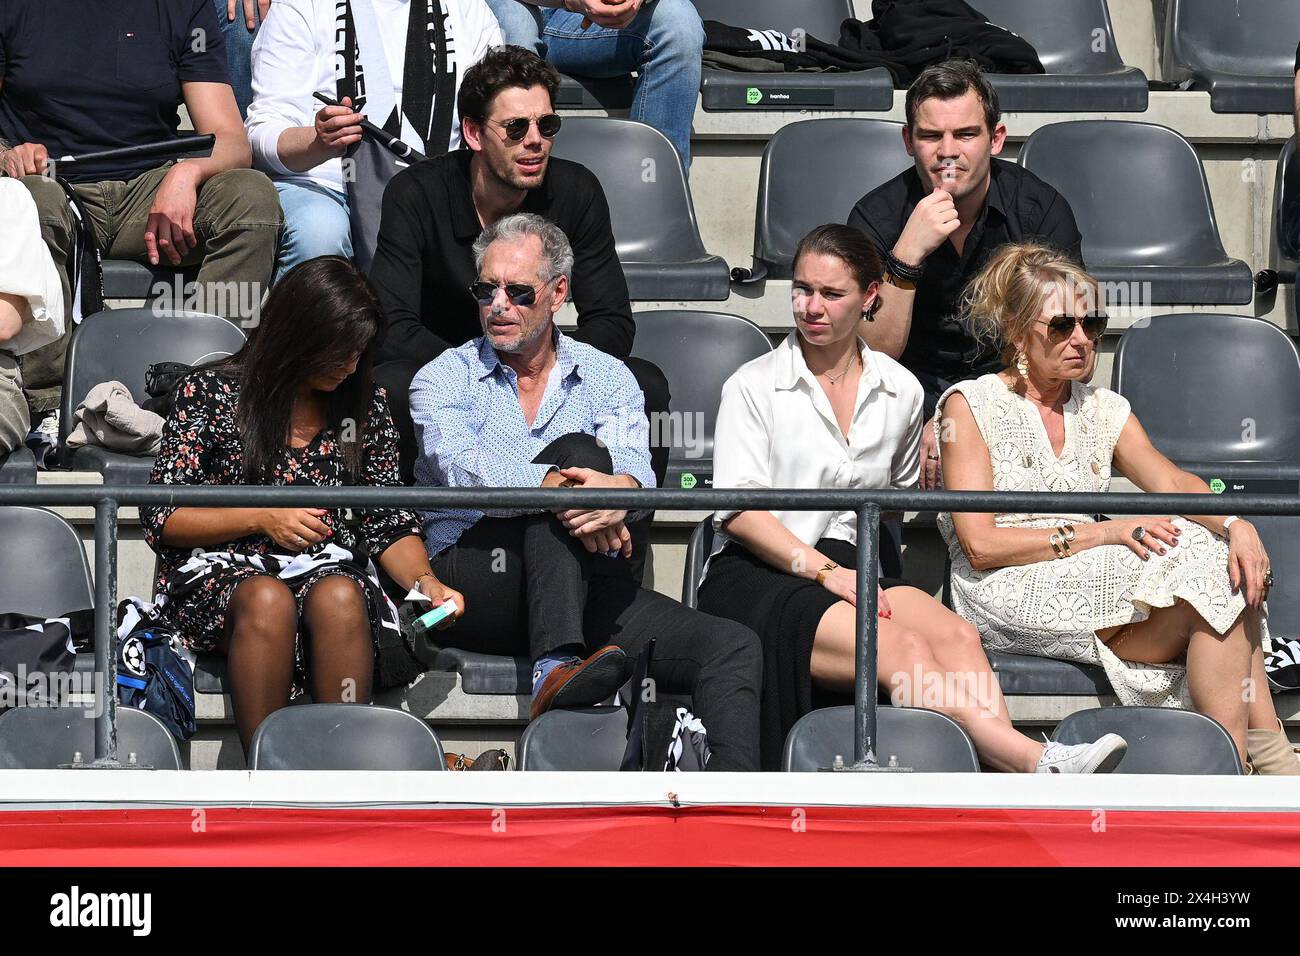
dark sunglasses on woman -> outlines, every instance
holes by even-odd
[[[540,134],[547,139],[553,138],[561,128],[562,120],[560,116],[552,113],[544,115],[534,120],[521,117],[497,123],[504,131],[508,139],[513,142],[520,142],[525,138],[532,123],[536,122]]]
[[[1094,314],[1079,318],[1073,315],[1060,314],[1055,316],[1049,321],[1044,323],[1048,328],[1049,339],[1058,343],[1066,340],[1072,335],[1076,324],[1081,326],[1086,337],[1094,341],[1098,340],[1105,332],[1108,322],[1108,316],[1101,314]]]

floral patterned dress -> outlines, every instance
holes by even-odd
[[[1145,620],[1154,608],[1170,607],[1180,598],[1193,606],[1217,633],[1227,633],[1245,608],[1244,594],[1233,594],[1228,575],[1228,542],[1199,524],[1179,517],[1173,523],[1183,532],[1177,545],[1144,561],[1125,545],[1106,545],[1078,552],[1067,558],[983,571],[973,569],[957,538],[950,514],[937,518],[952,561],[952,594],[954,610],[975,625],[988,649],[1102,665],[1121,703],[1132,705],[1187,706],[1185,667],[1121,661],[1096,635],[1095,631]],[[1054,453],[1039,411],[1026,399],[1009,391],[1000,377],[990,374],[952,386],[939,401],[959,390],[967,400],[990,454],[995,490],[1023,492],[1106,492],[1109,488],[1114,447],[1131,411],[1127,400],[1111,390],[1075,382],[1064,408],[1065,442],[1059,457]],[[997,514],[997,527],[1053,529],[1063,523],[1078,525],[1094,522],[1094,516],[1079,514]]]
[[[237,379],[215,370],[200,370],[184,378],[177,389],[173,411],[165,423],[159,452],[150,478],[151,484],[244,485],[241,440],[236,422],[239,391]],[[211,651],[223,635],[227,607],[236,586],[247,577],[265,572],[245,566],[228,568],[182,602],[171,604],[170,611],[186,646],[196,652]],[[404,535],[420,535],[420,522],[413,512],[398,510],[353,511],[353,521],[345,521],[345,511],[336,508],[320,519],[334,531],[327,540],[345,548],[361,549],[376,557]],[[345,484],[344,460],[336,434],[325,428],[304,448],[285,448],[274,468],[269,485],[339,486]],[[382,388],[377,387],[357,439],[363,442],[362,467],[356,485],[399,486],[398,439]],[[163,526],[176,507],[149,507],[139,509],[146,540],[161,558],[155,592],[164,593],[177,574],[177,569],[191,557],[192,549],[168,547],[160,542]],[[259,534],[203,549],[258,555],[285,552],[270,537]],[[357,575],[342,566],[328,567],[292,585],[300,613],[306,596],[314,584],[329,574]],[[372,638],[378,640],[380,607],[369,607]],[[298,684],[305,672],[301,640],[297,641]]]

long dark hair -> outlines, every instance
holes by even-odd
[[[383,326],[382,310],[368,281],[349,260],[333,255],[305,261],[288,272],[272,289],[260,311],[260,320],[245,346],[218,367],[239,379],[240,390],[236,419],[242,438],[245,481],[251,485],[267,481],[290,439],[291,415],[298,388],[307,378],[345,367],[360,347],[361,355],[356,370],[326,397],[326,428],[336,431],[350,481],[361,473],[364,425],[372,398],[372,368],[374,343]]]

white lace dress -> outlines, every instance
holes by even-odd
[[[1106,545],[1079,552],[1068,558],[984,571],[974,570],[959,544],[950,514],[939,514],[938,523],[952,559],[953,609],[976,626],[987,649],[1102,665],[1121,703],[1130,705],[1188,706],[1185,667],[1123,662],[1096,637],[1097,630],[1145,620],[1153,608],[1170,607],[1180,598],[1191,604],[1218,633],[1227,632],[1245,608],[1244,596],[1232,592],[1227,570],[1227,541],[1196,522],[1175,518],[1182,533],[1178,544],[1143,561],[1125,545]],[[939,402],[958,390],[966,398],[989,451],[996,491],[1107,492],[1115,443],[1130,413],[1129,402],[1111,390],[1075,383],[1064,407],[1065,441],[1060,457],[1055,455],[1039,412],[1030,401],[1010,391],[1000,377],[990,374],[952,386]],[[1064,514],[997,514],[997,526],[1051,529],[1063,523],[1078,525],[1094,522],[1092,515]]]

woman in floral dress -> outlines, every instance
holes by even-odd
[[[1273,707],[1260,646],[1266,637],[1263,603],[1272,580],[1268,557],[1252,524],[1230,516],[1132,517],[1101,521],[1084,514],[971,514],[940,515],[939,524],[950,551],[954,609],[977,626],[988,649],[1102,664],[1122,704],[1189,706],[1218,720],[1232,736],[1244,765],[1262,773],[1300,773]],[[1210,493],[1205,481],[1176,467],[1155,449],[1122,395],[1088,384],[1106,319],[1096,308],[1099,292],[1095,280],[1057,252],[1040,245],[1010,245],[998,253],[968,288],[968,317],[974,334],[1002,349],[1007,370],[956,384],[942,396],[937,427],[945,486],[950,490],[1106,492],[1114,467],[1145,492]]]
[[[157,586],[187,648],[226,654],[236,724],[246,753],[259,722],[289,701],[294,686],[307,686],[315,702],[369,702],[384,597],[367,571],[372,556],[402,589],[417,587],[438,604],[452,597],[463,614],[463,597],[443,585],[429,566],[416,513],[397,510],[152,507],[140,509],[146,540],[161,557]],[[199,485],[398,485],[397,436],[383,391],[371,382],[372,345],[381,326],[381,311],[364,277],[345,259],[325,256],[296,266],[270,293],[249,343],[234,356],[190,373],[178,386],[150,482]],[[296,575],[271,571],[292,566],[299,555],[308,569]],[[230,559],[194,560],[221,551]]]

